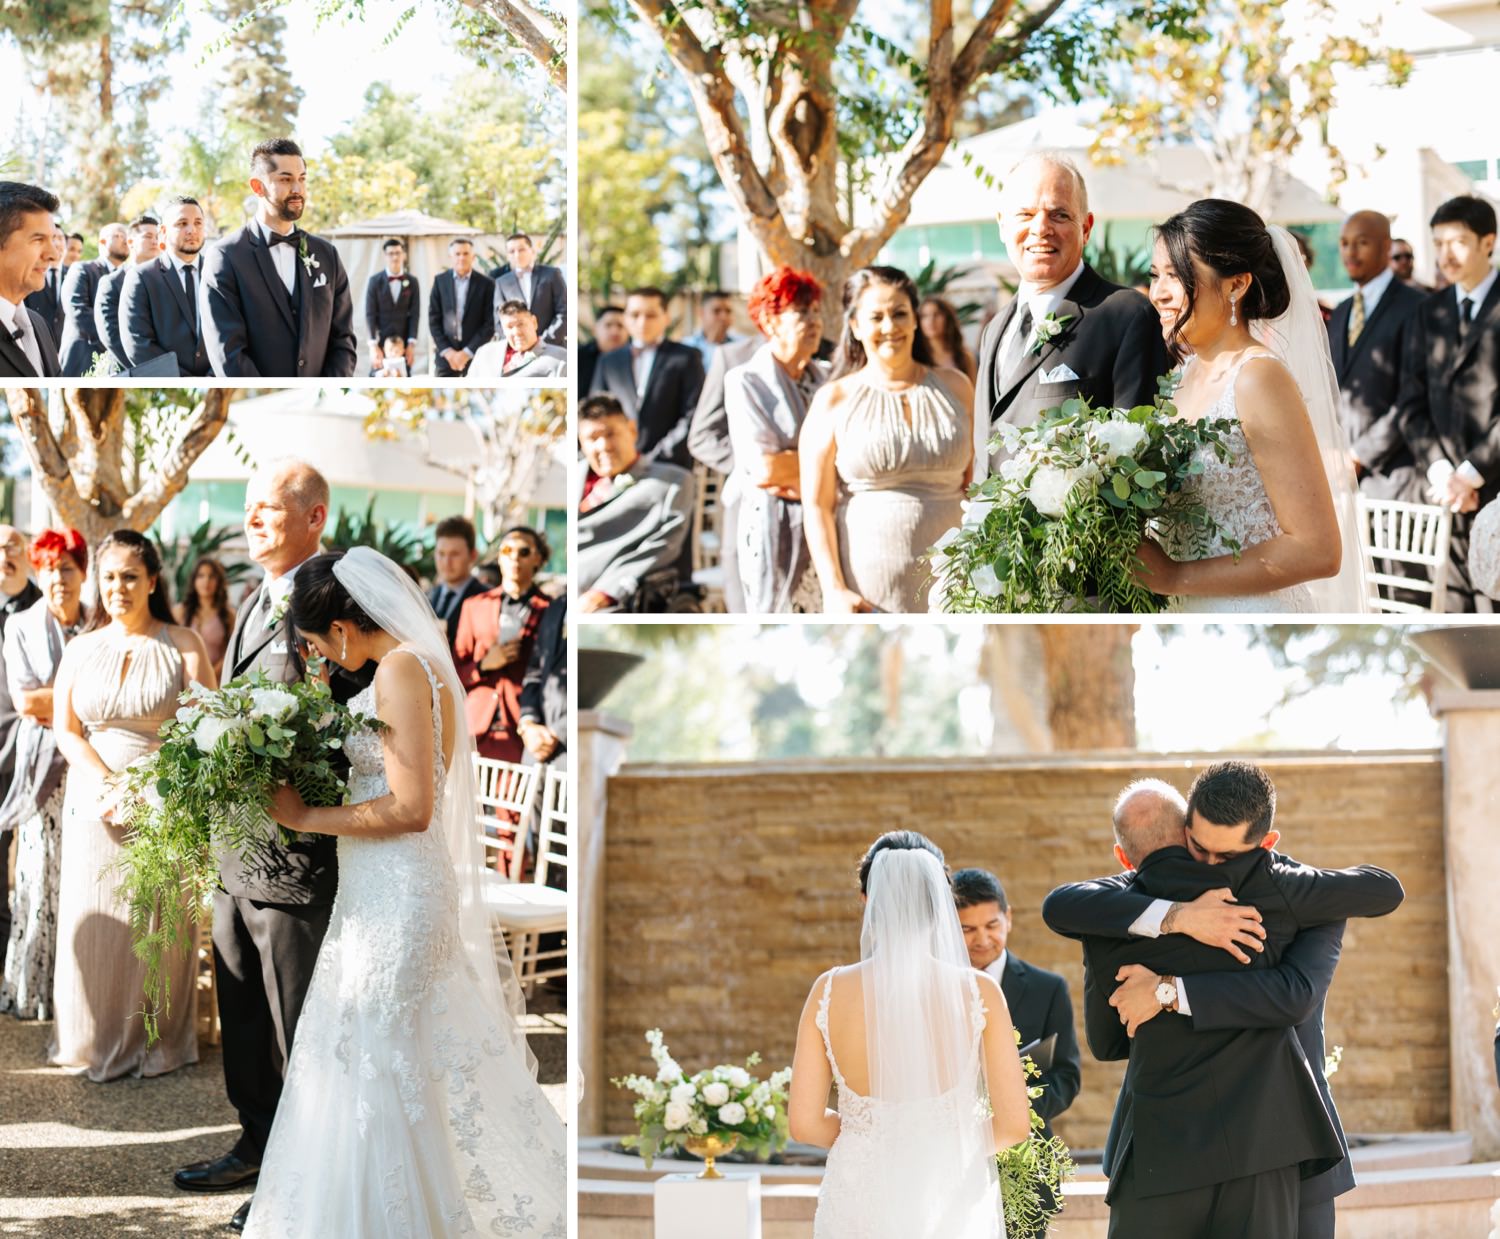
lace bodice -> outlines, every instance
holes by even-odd
[[[1182,530],[1169,530],[1162,545],[1170,557],[1179,561],[1212,558],[1231,553],[1226,537],[1238,543],[1240,552],[1281,535],[1281,529],[1238,417],[1235,389],[1239,372],[1248,362],[1265,358],[1283,364],[1270,353],[1254,353],[1235,363],[1218,398],[1202,416],[1207,420],[1227,420],[1234,424],[1224,437],[1229,456],[1223,461],[1211,447],[1200,448],[1193,457],[1203,471],[1184,485],[1183,497],[1202,504],[1219,529],[1203,546],[1193,547]],[[1313,609],[1308,587],[1299,585],[1270,594],[1220,598],[1197,596],[1174,600],[1174,609],[1184,611],[1305,611]]]

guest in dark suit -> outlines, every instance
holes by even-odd
[[[1414,265],[1415,257],[1413,248],[1410,242],[1402,238],[1394,238],[1392,244],[1390,265],[1398,280],[1422,293],[1432,292],[1430,287],[1416,280],[1414,276]]]
[[[1493,612],[1494,603],[1476,590],[1468,575],[1468,535],[1473,513],[1500,494],[1500,281],[1493,263],[1497,227],[1495,209],[1482,198],[1467,196],[1448,200],[1437,209],[1431,220],[1440,269],[1452,286],[1426,298],[1414,316],[1399,398],[1398,422],[1419,474],[1426,478],[1428,502],[1447,504],[1455,512],[1448,583],[1448,610]]]
[[[451,269],[436,276],[429,301],[428,320],[436,354],[435,372],[438,377],[463,377],[479,348],[493,337],[496,323],[493,311],[494,283],[490,278],[474,269],[475,257],[472,241],[457,236],[448,245]]]
[[[1002,456],[991,457],[987,445],[998,421],[1024,427],[1037,422],[1042,412],[1080,395],[1097,405],[1132,407],[1151,403],[1157,394],[1157,379],[1171,368],[1158,313],[1142,294],[1107,282],[1084,262],[1083,251],[1093,224],[1084,179],[1070,160],[1058,154],[1038,153],[1025,158],[1005,177],[999,228],[1022,282],[1015,297],[985,328],[980,339],[975,419],[975,481],[997,466]],[[1045,320],[1058,329],[1050,341],[1041,340],[1035,329]]]
[[[623,306],[608,305],[601,308],[595,316],[593,338],[578,349],[579,392],[585,394],[590,392],[599,359],[603,354],[623,346],[629,342],[629,334],[625,327]]]
[[[54,220],[52,234],[53,261],[48,266],[43,288],[26,296],[24,303],[43,318],[54,341],[60,340],[65,319],[62,297],[62,286],[67,274],[67,266],[62,262],[68,239]]]
[[[406,247],[399,238],[387,238],[382,247],[386,268],[370,277],[365,292],[365,320],[370,340],[371,374],[378,373],[385,360],[382,342],[393,337],[404,341],[407,372],[411,373],[414,365],[419,332],[421,295],[418,282],[406,271]]]
[[[256,218],[212,247],[205,256],[199,311],[207,352],[215,375],[222,378],[351,377],[359,364],[347,275],[334,245],[295,226],[306,204],[307,172],[300,148],[287,137],[262,142],[252,151],[250,186],[259,202]]]
[[[118,373],[128,368],[128,357],[121,311],[124,283],[128,275],[138,266],[156,262],[160,254],[160,221],[149,215],[141,215],[129,225],[130,258],[125,264],[100,278],[94,305],[95,329],[106,353],[106,373]]]
[[[560,770],[567,770],[568,687],[567,652],[567,597],[565,593],[550,602],[542,618],[520,693],[518,730],[526,751],[523,760],[526,764],[549,764]]]
[[[507,237],[505,245],[510,267],[496,276],[494,296],[495,317],[498,323],[501,307],[505,302],[518,301],[524,303],[537,319],[539,336],[543,343],[565,349],[567,342],[567,289],[563,272],[555,266],[536,263],[536,251],[529,235],[518,232]]]
[[[516,525],[502,536],[498,556],[502,577],[501,587],[474,595],[463,604],[453,648],[455,665],[466,692],[465,715],[480,756],[511,762],[521,762],[525,751],[520,725],[520,698],[542,619],[551,604],[549,598],[535,584],[535,575],[550,556],[550,548],[538,530]]]
[[[1358,211],[1345,222],[1339,242],[1343,265],[1356,286],[1355,293],[1335,308],[1328,324],[1330,349],[1340,389],[1342,418],[1359,474],[1359,489],[1377,499],[1419,498],[1412,458],[1397,422],[1397,404],[1409,323],[1425,295],[1397,279],[1388,259],[1391,246],[1389,219],[1377,211]]]
[[[638,429],[614,397],[600,394],[583,400],[578,411],[580,448],[577,529],[577,587],[583,612],[643,609],[657,597],[668,598],[680,584],[683,553],[691,525],[693,494],[691,474],[676,466],[647,460],[637,449]]]
[[[123,265],[130,258],[130,244],[127,226],[123,223],[111,223],[101,230],[98,240],[101,257],[72,264],[62,290],[65,319],[60,345],[62,372],[67,377],[81,377],[93,367],[95,357],[106,350],[95,325],[94,306],[100,280],[107,274]]]
[[[214,894],[213,937],[226,1089],[242,1128],[230,1152],[216,1159],[184,1166],[173,1177],[178,1189],[222,1193],[247,1188],[255,1182],[282,1090],[284,1071],[337,889],[337,847],[333,836],[303,834],[290,844],[272,843],[249,864],[232,851],[221,855],[221,888]],[[329,504],[328,483],[313,467],[297,461],[280,461],[253,475],[247,486],[245,526],[249,555],[266,575],[239,610],[225,660],[226,679],[263,669],[272,681],[291,683],[306,671],[284,615],[297,568],[318,553]],[[346,702],[374,677],[370,667],[360,680],[335,667],[332,683],[335,699]],[[250,1207],[248,1199],[235,1214],[230,1226],[241,1229]]]
[[[460,515],[442,519],[435,528],[434,560],[437,582],[429,591],[428,600],[438,618],[446,624],[450,648],[454,642],[463,605],[468,599],[484,592],[486,587],[473,573],[478,557],[476,530],[472,522]]]
[[[63,264],[65,271],[82,260],[84,241],[82,234],[75,233],[65,235],[65,250]]]
[[[667,319],[667,296],[658,288],[642,288],[631,291],[626,299],[625,318],[631,344],[601,356],[593,378],[591,392],[611,394],[639,428],[638,450],[649,461],[661,461],[690,469],[687,436],[703,384],[704,373],[701,356],[696,349],[666,339]]]
[[[174,356],[179,376],[208,377],[212,372],[204,344],[198,314],[198,290],[201,279],[200,256],[206,237],[206,220],[199,201],[182,195],[168,203],[166,226],[167,251],[154,260],[129,268],[123,282],[119,318],[122,325],[128,365],[133,368],[169,354]]]
[[[52,254],[53,215],[59,202],[45,189],[18,182],[0,181],[0,378],[56,377],[59,371],[55,346],[44,318],[24,303],[27,295],[42,288]]]
[[[1055,931],[1084,940],[1086,1028],[1096,1057],[1131,1059],[1106,1148],[1113,1226],[1120,1234],[1219,1233],[1233,1219],[1236,1233],[1333,1236],[1333,1197],[1352,1185],[1344,1137],[1323,1076],[1321,1009],[1348,916],[1381,916],[1398,907],[1404,895],[1396,877],[1372,866],[1316,871],[1273,852],[1274,789],[1258,767],[1225,761],[1202,772],[1185,807],[1175,788],[1151,779],[1127,787],[1115,807],[1116,854],[1128,873],[1060,888],[1044,901],[1043,916]],[[1222,950],[1255,969],[1280,969],[1283,974],[1227,972]]]

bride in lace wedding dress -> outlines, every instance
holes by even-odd
[[[1199,449],[1200,472],[1185,493],[1203,504],[1220,532],[1197,546],[1179,529],[1162,546],[1149,539],[1141,544],[1142,580],[1156,593],[1172,596],[1176,610],[1353,613],[1368,610],[1355,503],[1354,466],[1338,413],[1338,389],[1317,299],[1294,239],[1282,227],[1267,228],[1255,212],[1237,203],[1206,198],[1163,223],[1153,253],[1151,299],[1161,316],[1170,352],[1185,360],[1175,401],[1183,418],[1229,420],[1228,458],[1222,461],[1212,449]]]
[[[814,1222],[814,1239],[1004,1239],[994,1153],[1029,1136],[1029,1106],[1008,1007],[996,982],[970,966],[941,851],[915,831],[885,834],[873,844],[859,868],[865,902],[860,963],[823,973],[812,987],[799,1026],[788,1108],[791,1137],[830,1148]],[[836,1089],[838,1110],[828,1110],[829,1089]]]
[[[483,857],[467,809],[472,803],[471,743],[462,724],[462,693],[440,629],[423,597],[394,563],[366,547],[312,559],[297,571],[289,608],[294,625],[317,652],[351,669],[376,661],[376,679],[349,705],[381,719],[386,729],[350,739],[349,805],[309,809],[292,788],[278,793],[272,816],[291,829],[338,835],[339,885],[331,919],[305,1003],[245,1233],[266,1239],[438,1239],[471,1234],[566,1239],[564,1127],[538,1086],[518,1019],[520,998],[507,960],[497,964],[478,895]]]

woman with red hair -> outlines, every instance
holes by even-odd
[[[821,600],[803,536],[798,440],[812,397],[829,373],[826,363],[813,360],[821,341],[821,285],[810,274],[784,266],[763,277],[751,292],[748,308],[751,317],[768,340],[746,363],[729,371],[725,380],[725,412],[736,467],[726,483],[725,503],[737,504],[736,557],[747,613],[820,612]]]
[[[15,828],[17,849],[12,928],[0,988],[0,1009],[24,1018],[49,1019],[54,1015],[52,998],[61,849],[61,825],[66,765],[53,736],[53,685],[65,646],[88,620],[81,599],[89,554],[83,537],[73,529],[47,529],[33,539],[28,556],[42,592],[41,598],[7,625],[4,640],[4,668],[9,692],[21,721],[16,737],[14,775],[0,808],[0,828]]]

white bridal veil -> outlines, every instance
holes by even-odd
[[[464,694],[446,640],[446,630],[435,620],[432,608],[405,572],[390,559],[367,547],[354,547],[333,564],[334,575],[374,623],[408,649],[416,651],[428,662],[456,711],[456,741],[438,821],[432,827],[440,830],[457,879],[460,903],[459,930],[474,982],[473,996],[483,1003],[535,1074],[536,1064],[528,1049],[520,1021],[525,1005],[504,945],[493,941],[483,899],[484,849],[475,820],[474,746],[464,722]]]
[[[890,1225],[884,1233],[936,1237],[995,1235],[998,1206],[981,1044],[982,1018],[976,1001],[975,975],[969,962],[949,883],[938,858],[926,850],[888,849],[877,854],[871,866],[861,938],[870,1093],[880,1110],[876,1125],[891,1143],[867,1181]]]
[[[1252,326],[1253,335],[1287,365],[1304,399],[1316,438],[1336,510],[1342,545],[1341,571],[1334,577],[1308,582],[1316,610],[1325,613],[1361,613],[1368,609],[1364,555],[1359,533],[1356,486],[1349,443],[1339,415],[1339,388],[1330,353],[1326,329],[1311,280],[1295,239],[1285,228],[1273,225],[1268,229],[1291,294],[1289,309],[1277,319],[1259,321]]]

